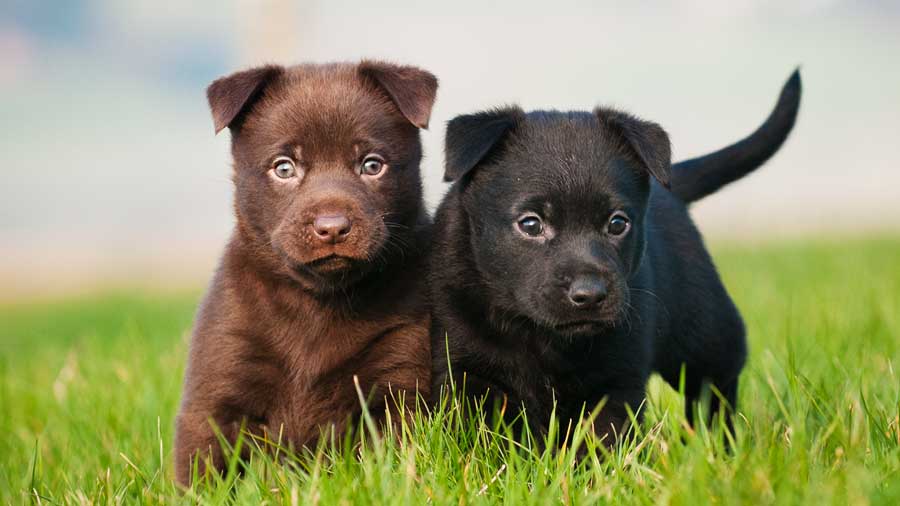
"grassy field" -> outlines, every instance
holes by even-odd
[[[399,442],[371,440],[353,450],[320,449],[314,457],[290,458],[281,466],[257,454],[241,480],[231,475],[181,494],[171,480],[172,421],[178,402],[191,318],[200,293],[155,294],[122,292],[51,301],[0,306],[0,502],[14,504],[223,502],[309,504],[590,504],[900,504],[900,291],[900,239],[775,244],[760,246],[721,245],[713,249],[723,277],[745,316],[752,355],[742,377],[739,418],[732,452],[723,450],[721,429],[692,431],[684,426],[680,395],[654,378],[643,424],[612,453],[605,455],[587,438],[587,458],[577,459],[572,451],[545,453],[490,426],[460,420],[451,405],[406,427]]]

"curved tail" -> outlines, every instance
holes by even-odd
[[[707,155],[679,162],[672,166],[672,178],[671,191],[685,202],[693,202],[713,193],[726,185],[743,177],[766,162],[781,146],[793,128],[798,112],[801,95],[801,79],[798,68],[792,74],[784,85],[776,106],[764,123],[753,133],[736,143]]]

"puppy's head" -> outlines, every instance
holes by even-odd
[[[267,66],[239,72],[214,81],[206,90],[217,133],[227,127],[232,133],[236,211],[239,233],[253,248],[254,261],[274,272],[292,277],[311,291],[328,291],[347,286],[404,251],[412,241],[412,231],[422,207],[419,167],[421,148],[418,130],[427,126],[438,83],[433,75],[418,68],[367,61],[357,64],[305,65],[291,67]]]
[[[588,335],[621,323],[629,303],[629,279],[639,267],[645,240],[644,220],[652,178],[668,187],[670,164],[669,138],[660,126],[604,107],[590,112],[526,112],[510,107],[454,118],[447,126],[445,180],[457,182],[468,221],[473,260],[488,290],[494,316],[501,318],[525,318],[562,336]]]

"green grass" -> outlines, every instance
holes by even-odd
[[[453,405],[416,419],[398,439],[372,440],[348,449],[322,448],[312,457],[287,458],[280,465],[257,453],[242,479],[231,475],[181,494],[171,480],[172,421],[178,401],[191,319],[200,292],[181,294],[122,293],[0,306],[0,500],[4,503],[121,503],[219,502],[322,504],[568,504],[605,503],[628,504],[900,504],[900,264],[900,239],[747,245],[714,247],[714,257],[748,325],[751,356],[741,380],[740,413],[732,452],[723,451],[721,429],[691,431],[684,426],[680,396],[655,378],[652,382],[644,422],[614,453],[604,456],[588,438],[586,459],[577,459],[571,451],[541,452],[513,439],[501,429],[459,419]]]

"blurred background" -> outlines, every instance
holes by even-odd
[[[429,205],[433,208],[447,187],[441,182],[443,125],[456,114],[512,102],[531,108],[587,109],[599,104],[615,105],[662,124],[670,133],[676,160],[714,150],[749,134],[768,114],[786,77],[801,65],[805,95],[793,136],[763,170],[694,206],[694,215],[710,240],[762,241],[792,237],[841,238],[900,232],[900,29],[900,2],[889,0],[716,1],[576,2],[516,2],[454,1],[425,5],[420,2],[266,1],[202,0],[183,2],[96,0],[50,2],[4,0],[0,14],[0,299],[134,283],[158,285],[199,285],[209,277],[233,223],[227,131],[215,137],[203,90],[213,78],[254,64],[380,58],[419,65],[435,73],[441,82],[430,130],[422,133],[427,156],[422,165]]]

